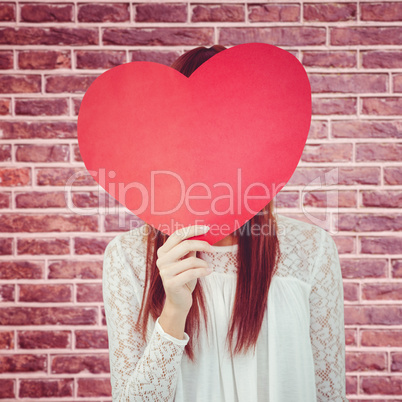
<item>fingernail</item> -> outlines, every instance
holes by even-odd
[[[204,232],[206,232],[210,230],[210,227],[205,225],[201,225],[200,227],[199,225],[199,230],[200,230]]]

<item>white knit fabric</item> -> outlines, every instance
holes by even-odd
[[[343,283],[337,248],[331,236],[324,229],[276,213],[279,229],[278,237],[282,255],[278,269],[271,282],[266,310],[255,353],[251,350],[247,354],[236,355],[231,359],[225,343],[236,290],[237,270],[235,259],[238,245],[220,247],[214,246],[216,253],[201,252],[200,257],[210,262],[215,272],[200,279],[205,293],[209,320],[208,338],[202,318],[200,340],[195,350],[197,362],[193,364],[183,352],[189,340],[188,334],[184,332],[184,339],[180,340],[165,333],[157,320],[149,319],[146,343],[142,341],[136,323],[144,290],[146,246],[139,228],[119,234],[108,245],[105,252],[103,270],[103,297],[108,330],[109,352],[113,401],[242,402],[283,402],[348,401],[345,395],[345,349]]]

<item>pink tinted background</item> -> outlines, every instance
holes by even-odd
[[[127,212],[120,226],[115,202],[101,192],[88,174],[80,158],[77,142],[76,122],[81,99],[92,81],[104,71],[120,64],[138,60],[153,61],[169,65],[182,53],[195,47],[219,44],[230,46],[250,42],[265,42],[282,48],[297,56],[308,72],[313,95],[313,119],[307,143],[298,168],[289,182],[276,198],[277,212],[316,224],[328,217],[329,226],[319,224],[332,233],[338,247],[344,280],[347,396],[352,401],[402,400],[402,219],[399,210],[402,203],[402,121],[402,2],[355,2],[195,3],[92,3],[52,2],[29,3],[21,1],[0,3],[0,249],[0,398],[10,401],[19,400],[111,401],[107,336],[102,299],[102,261],[105,247],[114,236],[143,222]],[[65,190],[65,184],[72,175],[81,172],[71,189]],[[336,185],[325,186],[332,183],[325,174],[337,173]],[[324,187],[310,192],[309,183],[320,184]],[[66,199],[77,207],[75,212],[68,208]],[[331,199],[328,190],[339,190]]]

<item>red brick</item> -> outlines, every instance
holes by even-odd
[[[9,3],[3,2],[1,3],[0,12],[0,21],[5,22],[9,22],[16,21],[16,13],[15,4],[13,3]]]
[[[363,190],[360,192],[362,195],[362,205],[366,207],[392,208],[402,208],[402,191],[390,191],[382,190],[374,191],[368,190]]]
[[[344,279],[354,279],[377,278],[386,278],[388,274],[388,264],[386,259],[359,258],[359,259],[341,259],[342,275]]]
[[[12,233],[19,232],[33,233],[38,232],[68,232],[72,231],[91,232],[98,231],[98,217],[85,215],[52,214],[24,215],[12,213],[0,214],[0,232],[8,232]]]
[[[0,51],[0,69],[13,69],[13,63],[14,65],[13,58],[13,51],[11,50],[2,50],[4,51]]]
[[[183,46],[211,46],[215,43],[214,36],[214,28],[181,28],[156,28],[152,29],[148,28],[104,28],[102,40],[104,45],[142,46],[174,46],[178,45]]]
[[[313,115],[355,115],[357,112],[357,99],[352,97],[353,98],[318,98],[312,97],[312,111]]]
[[[361,184],[380,184],[380,168],[376,167],[337,167],[339,183],[340,185]],[[325,176],[326,173],[330,174],[334,168],[328,167],[323,168],[309,167],[298,167],[288,182],[289,185],[306,185],[316,180],[320,179],[323,186],[326,184]]]
[[[19,325],[93,325],[97,324],[97,320],[98,314],[97,307],[24,307],[4,307],[0,309],[0,320],[3,325],[8,325],[12,326]]]
[[[129,22],[130,18],[129,3],[113,4],[102,3],[98,4],[92,4],[78,4],[78,22]]]
[[[78,116],[81,103],[82,99],[82,97],[78,98],[79,97],[74,97],[73,99],[72,97],[73,108],[73,112],[74,116]]]
[[[0,373],[15,373],[46,372],[47,368],[47,356],[45,355],[22,354],[6,355],[1,354],[0,357]]]
[[[171,51],[162,50],[164,51],[143,50],[139,49],[137,50],[129,51],[130,60],[131,62],[136,61],[148,61],[155,62],[169,66],[181,55],[176,51],[173,50]]]
[[[11,187],[28,185],[31,184],[31,168],[9,168],[3,167],[5,168],[0,168],[0,186],[11,186]]]
[[[357,376],[347,375],[345,376],[346,382],[346,394],[347,396],[357,394],[358,392],[358,378]]]
[[[401,113],[402,107],[402,98],[398,98],[392,97],[380,98],[370,97],[368,98],[362,98],[362,113],[370,115],[397,115]]]
[[[308,27],[302,26],[300,27],[262,27],[256,28],[252,27],[238,28],[230,28],[223,27],[219,29],[219,44],[226,46],[231,46],[241,44],[248,42],[256,42],[269,43],[276,46],[294,46],[325,45],[326,32],[324,27]]]
[[[62,238],[52,239],[43,238],[37,239],[22,238],[18,239],[17,248],[18,254],[42,255],[43,254],[50,255],[69,254],[70,250],[69,243],[69,239],[60,239]]]
[[[393,82],[393,92],[395,93],[402,92],[402,75],[400,74],[395,74],[392,76]]]
[[[328,124],[326,120],[312,120],[311,122],[310,129],[308,135],[308,139],[321,139],[328,138]]]
[[[6,331],[0,331],[0,349],[5,350],[9,350],[14,348],[14,331],[10,330],[11,331],[4,330]],[[1,395],[1,390],[0,392],[0,397]],[[1,388],[1,383],[0,386]]]
[[[401,123],[397,120],[391,121],[390,120],[386,121],[374,120],[368,121],[360,120],[352,121],[348,120],[344,121],[340,120],[335,120],[331,122],[332,128],[331,132],[333,138],[402,138],[402,131],[399,127]]]
[[[20,381],[19,398],[39,398],[60,397],[73,396],[74,379],[63,379],[59,378],[57,379],[21,379]]]
[[[98,28],[92,28],[88,29],[82,28],[69,28],[51,27],[47,28],[27,27],[20,27],[16,28],[12,27],[0,28],[0,44],[11,45],[30,45],[69,46],[99,45],[99,41]]]
[[[75,330],[76,342],[75,340],[76,349],[108,349],[108,335],[107,330]]]
[[[98,207],[115,208],[120,204],[111,196],[105,192],[100,193],[96,192],[86,191],[88,192],[81,192],[75,191],[71,193],[72,195],[72,202],[74,207],[81,208],[91,208]]]
[[[77,381],[78,388],[77,392],[77,396],[80,397],[111,396],[111,384],[109,378],[78,378]]]
[[[0,93],[39,93],[41,90],[41,75],[0,75]]]
[[[349,167],[339,168],[339,184],[345,185],[358,184],[380,184],[380,172],[379,168],[375,167],[355,167],[347,168]]]
[[[67,206],[66,201],[66,196],[65,192],[43,192],[35,191],[33,192],[28,192],[16,193],[15,199],[17,208],[64,208]]]
[[[64,186],[68,185],[75,186],[93,186],[97,184],[93,178],[86,169],[80,168],[38,168],[36,173],[37,177],[37,184],[39,185]]]
[[[11,161],[11,145],[7,144],[0,144],[0,161],[3,162],[7,162]]]
[[[42,331],[35,331],[30,330],[26,331],[17,331],[18,337],[18,349],[62,349],[71,348],[72,343],[71,338],[71,331]]]
[[[78,162],[82,162],[83,161],[82,157],[80,153],[79,146],[77,145],[73,145],[74,159],[74,161]]]
[[[338,222],[337,229],[345,231],[373,232],[378,231],[400,231],[402,228],[402,215],[396,214],[355,213],[338,214]]]
[[[361,329],[361,345],[371,347],[399,347],[402,341],[402,330],[396,329]]]
[[[192,8],[191,22],[245,22],[244,6],[239,4],[221,4],[207,5],[202,4],[196,5]],[[181,14],[182,22],[186,22],[186,16],[185,9],[184,7]],[[161,13],[155,13],[158,15]]]
[[[134,4],[135,8],[134,17],[135,22],[187,22],[187,4],[175,4],[155,3],[153,4],[145,3],[142,4]]]
[[[51,374],[61,374],[68,373],[66,374],[87,373],[97,374],[104,373],[109,373],[110,371],[109,358],[108,354],[98,354],[86,355],[80,354],[75,356],[71,355],[65,355],[53,356],[51,362]]]
[[[359,301],[359,284],[357,283],[352,283],[348,282],[343,285],[344,291],[343,289],[344,295],[344,300],[350,302],[355,302]]]
[[[1,239],[0,237],[0,255],[11,255],[12,253],[12,247],[13,239],[11,238],[6,238],[2,237]],[[1,263],[0,261],[0,265],[1,267]]]
[[[91,238],[82,238],[76,237],[74,240],[74,248],[75,254],[79,255],[88,254],[103,254],[107,245],[111,239],[109,238],[101,238],[97,239]]]
[[[103,302],[102,288],[102,284],[77,284],[77,302],[81,303],[92,302]]]
[[[362,293],[362,300],[369,300],[373,301],[380,300],[392,300],[396,301],[398,300],[402,300],[402,285],[397,283],[386,283],[382,282],[378,284],[368,283],[363,283],[361,291]]]
[[[365,237],[361,236],[361,253],[374,254],[402,254],[402,237],[389,236],[373,237],[369,236]]]
[[[395,352],[391,352],[391,371],[394,372],[401,372],[402,370],[402,353]]]
[[[257,22],[300,22],[300,5],[296,4],[245,4],[248,8],[248,19],[250,23]]]
[[[400,161],[402,158],[402,144],[394,143],[383,144],[377,143],[376,144],[370,143],[360,143],[356,145],[356,162],[377,161]]]
[[[372,306],[368,305],[364,306],[351,306],[345,305],[345,325],[401,325],[402,321],[402,308],[398,305]]]
[[[379,3],[360,3],[360,17],[362,21],[402,21],[402,4],[398,2],[381,2]]]
[[[384,182],[387,184],[391,185],[395,185],[402,184],[402,168],[397,166],[395,167],[384,167]]]
[[[33,69],[38,70],[47,69],[51,70],[58,69],[70,69],[71,67],[70,51],[64,50],[26,50],[17,51],[18,61],[18,68],[23,70],[24,69]]]
[[[361,388],[362,392],[366,395],[376,394],[383,395],[400,395],[400,391],[402,387],[402,377],[392,376],[361,376]]]
[[[84,94],[93,82],[98,77],[94,75],[81,76],[75,75],[58,75],[56,76],[46,76],[45,87],[45,91],[48,93],[80,93]]]
[[[14,122],[0,121],[0,131],[2,134],[1,139],[51,139],[55,138],[60,139],[69,138],[77,138],[77,126],[76,122],[65,122],[61,121],[45,122],[40,121],[40,122],[35,121],[31,122],[20,122],[16,121]]]
[[[398,50],[361,50],[360,55],[362,62],[362,66],[365,68],[387,68],[385,69],[394,68],[402,68],[402,51]]]
[[[0,279],[5,280],[31,279],[29,280],[37,279],[42,279],[44,270],[44,263],[40,261],[32,261],[14,260],[12,261],[0,261]]]
[[[299,193],[295,191],[293,192],[289,191],[285,191],[283,190],[278,193],[275,197],[275,203],[276,207],[281,208],[298,208],[299,206]]]
[[[114,231],[112,232],[119,231],[127,231],[142,225],[143,221],[138,218],[132,214],[124,213],[124,222],[120,222],[119,215],[109,215],[111,214],[105,216],[104,228],[106,232]]]
[[[51,116],[68,115],[68,103],[67,99],[45,98],[47,99],[16,99],[15,104],[15,111],[16,115],[37,116]]]
[[[82,279],[86,280],[91,279],[102,279],[102,269],[103,261],[90,261],[82,260],[84,261],[68,260],[63,260],[59,261],[50,261],[48,269],[48,279]]]
[[[4,192],[0,193],[0,208],[10,208],[11,202],[11,192]]]
[[[388,76],[385,74],[354,74],[346,73],[342,74],[338,73],[335,74],[311,73],[308,74],[312,93],[365,93],[384,92],[388,91],[387,86]]]
[[[110,69],[114,67],[126,63],[126,51],[118,51],[110,50],[106,51],[90,50],[75,50],[76,60],[76,69]]]
[[[307,50],[302,52],[302,63],[304,67],[312,67],[335,68],[350,68],[357,67],[356,59],[356,51],[319,51]]]
[[[353,156],[353,145],[346,143],[332,143],[328,144],[324,143],[325,144],[306,144],[304,148],[303,153],[301,157],[301,161],[306,162],[352,162]]]
[[[0,300],[3,302],[14,302],[15,300],[15,286],[11,284],[0,284]]]
[[[58,303],[65,302],[72,302],[72,285],[56,284],[55,285],[51,284],[31,284],[27,285],[21,284],[17,286],[19,286],[19,301],[28,302]]]
[[[357,346],[357,340],[356,342],[357,337],[356,330],[352,329],[345,328],[345,345],[348,346]]]
[[[387,354],[384,352],[371,352],[366,351],[362,352],[348,352],[346,359],[346,372],[353,371],[363,372],[368,371],[386,371],[387,367]]]
[[[354,236],[338,236],[333,238],[336,244],[338,251],[339,254],[347,254],[356,253],[357,251],[356,241],[356,237]]]
[[[396,259],[391,259],[391,277],[396,278],[402,278],[402,260]]]
[[[0,115],[10,115],[11,113],[11,108],[10,110],[11,104],[11,99],[9,98],[7,99],[0,99]]]
[[[4,399],[7,398],[15,398],[14,388],[15,390],[16,388],[16,382],[15,380],[7,379],[0,379],[0,398]]]
[[[351,45],[356,45],[360,46],[365,45],[402,45],[402,27],[394,26],[386,27],[372,26],[374,27],[363,26],[361,27],[330,27],[330,45],[340,46]]]
[[[305,3],[303,9],[303,13],[304,21],[325,22],[352,21],[357,21],[357,7],[355,3]]]
[[[69,4],[21,4],[21,21],[24,22],[38,23],[55,22],[73,22],[73,14],[74,12],[73,5]]]
[[[69,144],[40,145],[28,144],[26,145],[16,145],[16,160],[22,162],[69,162]]]
[[[326,191],[321,191],[316,191],[302,192],[302,201],[304,206],[309,206],[321,208],[331,207],[335,207],[350,208],[357,207],[357,192],[345,190],[346,191],[339,190],[335,197],[332,192]]]

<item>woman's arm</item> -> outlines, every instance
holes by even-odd
[[[335,402],[348,401],[345,394],[345,347],[344,314],[343,283],[338,253],[335,242],[324,229],[321,233],[321,238],[317,260],[312,270],[311,281],[312,287],[310,297],[310,335],[312,346],[315,369],[315,373],[317,396],[317,401],[328,401]]]
[[[142,289],[135,276],[123,252],[118,236],[108,244],[105,252],[103,266],[103,296],[108,334],[111,381],[113,401],[142,401],[146,400],[159,401],[173,401],[184,348],[189,340],[188,334],[184,332],[184,339],[177,339],[165,332],[159,323],[159,317],[156,322],[154,330],[148,344],[143,341],[140,334],[142,327],[136,325],[142,299]]]

